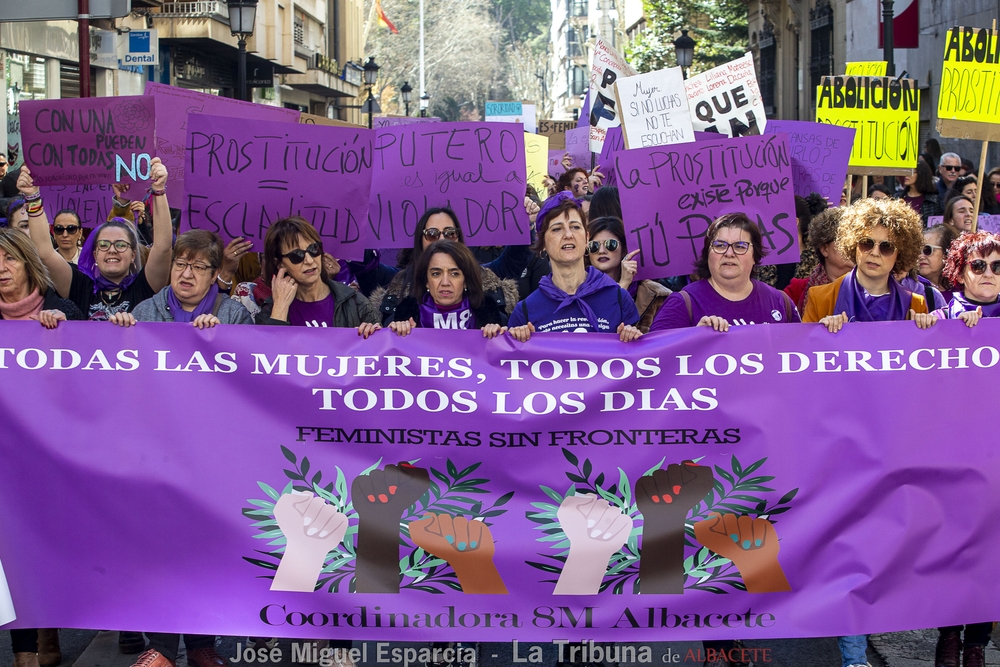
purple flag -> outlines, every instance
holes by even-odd
[[[845,184],[850,156],[852,150],[855,128],[805,121],[769,120],[763,134],[787,133],[788,137],[794,190],[795,195],[806,197],[813,192],[817,192],[833,204],[837,204]]]
[[[352,330],[221,326],[202,332],[188,325],[140,323],[130,330],[68,321],[50,332],[32,322],[5,322],[0,368],[9,391],[0,393],[0,502],[3,531],[0,554],[20,627],[90,627],[215,635],[416,641],[592,640],[602,642],[838,636],[953,625],[1000,617],[1000,600],[982,592],[996,569],[1000,463],[990,438],[954,436],[968,425],[968,413],[946,410],[927,420],[909,410],[870,410],[872,405],[921,406],[930,392],[952,397],[991,383],[1000,359],[998,322],[984,319],[975,329],[947,320],[924,332],[909,322],[850,324],[834,336],[819,325],[750,325],[721,334],[702,327],[657,334],[624,345],[613,335],[537,334],[525,345],[505,336],[486,342],[478,332],[417,330],[403,339],[384,329],[365,341]],[[93,418],[106,412],[110,395],[119,420]],[[972,398],[973,408],[989,408],[989,398]]]
[[[238,236],[254,241],[254,250],[261,251],[268,226],[277,220],[292,215],[302,216],[314,226],[323,240],[325,250],[342,259],[363,259],[365,246],[365,230],[372,176],[372,141],[376,132],[361,128],[249,120],[234,122],[232,118],[190,113],[185,163],[188,176],[183,204],[184,217],[189,227],[217,231],[227,241]]]
[[[154,107],[152,101],[142,96],[126,97],[99,97],[82,99],[26,100],[20,103],[20,125],[25,159],[36,185],[94,185],[116,183],[145,183],[149,181],[151,159],[157,155],[154,144]]]
[[[625,150],[624,139],[620,125],[608,129],[605,137],[605,141],[600,155],[597,162],[599,171],[605,176],[602,185],[618,186],[618,179],[615,171],[614,156],[616,152]]]
[[[524,151],[523,127],[516,123],[449,122],[383,128],[377,131],[374,149],[374,172],[369,211],[368,248],[412,247],[414,232],[418,219],[430,207],[451,207],[462,225],[465,241],[469,246],[523,244],[529,241],[529,222],[524,207],[526,188],[526,163]]]
[[[76,212],[84,227],[91,228],[98,226],[107,220],[113,206],[112,202],[113,192],[111,185],[79,185],[69,186],[44,186],[40,188],[45,211],[49,221],[54,222],[56,214],[62,209],[70,209]]]
[[[184,154],[188,130],[187,125],[189,113],[201,113],[228,117],[234,120],[239,119],[268,120],[294,122],[299,122],[300,111],[252,103],[148,81],[144,95],[154,98],[156,113],[156,136],[157,154],[168,169],[170,185],[183,192],[186,165]]]
[[[573,160],[572,168],[583,168],[589,172],[591,168],[591,154],[589,146],[590,126],[572,129],[565,131],[566,141],[566,148],[565,152],[569,153]]]
[[[688,275],[702,250],[705,232],[714,219],[725,213],[744,212],[759,226],[764,237],[765,264],[793,263],[800,260],[787,136],[776,134],[706,141],[662,147],[619,151],[614,158],[624,218],[630,249],[640,249],[638,275],[640,279]]]

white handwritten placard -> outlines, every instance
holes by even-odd
[[[616,79],[615,92],[618,102],[626,148],[650,147],[694,141],[694,132],[681,69],[677,67]]]

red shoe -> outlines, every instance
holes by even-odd
[[[132,667],[176,667],[175,662],[168,659],[156,650],[151,649],[142,653],[135,662]]]
[[[229,663],[226,659],[219,655],[213,646],[202,648],[187,651],[188,667],[229,667]]]

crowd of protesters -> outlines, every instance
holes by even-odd
[[[922,153],[916,169],[893,189],[880,180],[858,196],[846,189],[839,206],[816,195],[795,201],[802,260],[794,264],[761,266],[767,252],[760,228],[743,212],[724,214],[710,225],[690,274],[662,280],[637,280],[637,250],[629,251],[617,188],[601,185],[602,175],[576,167],[546,179],[547,192],[540,196],[530,188],[524,204],[534,227],[530,245],[501,248],[468,248],[458,216],[447,208],[430,208],[419,218],[412,245],[391,262],[368,250],[363,261],[343,263],[325,251],[321,235],[304,218],[288,217],[269,226],[262,253],[251,252],[251,243],[239,237],[226,244],[213,232],[198,229],[178,234],[166,197],[167,171],[157,158],[152,161],[150,190],[131,200],[127,186],[115,186],[110,219],[82,221],[75,210],[60,210],[50,222],[28,166],[20,168],[13,193],[7,176],[3,195],[11,195],[0,235],[0,318],[35,320],[50,330],[66,320],[108,321],[125,328],[146,322],[183,322],[201,328],[232,324],[353,328],[365,339],[384,328],[405,337],[415,328],[476,329],[487,339],[506,334],[523,343],[537,332],[610,333],[626,344],[652,332],[702,326],[724,333],[732,327],[768,323],[818,323],[833,334],[861,322],[911,320],[922,330],[942,319],[960,319],[969,327],[1000,314],[1000,235],[975,229],[977,213],[1000,213],[1000,168],[990,171],[983,184],[956,153]],[[935,660],[942,667],[980,667],[992,623],[941,628]],[[139,653],[139,667],[172,667],[177,659],[179,634],[121,632],[119,646],[123,653]],[[61,661],[57,630],[11,630],[16,667],[53,667]],[[189,666],[225,667],[212,636],[185,635]],[[867,666],[867,637],[840,637],[843,667]],[[736,642],[712,642],[718,649],[736,646]],[[927,226],[933,216],[942,216],[941,224]]]

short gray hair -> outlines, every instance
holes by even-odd
[[[943,153],[939,161],[939,164],[943,164],[945,159],[953,159],[957,160],[961,164],[962,157],[953,152]]]

